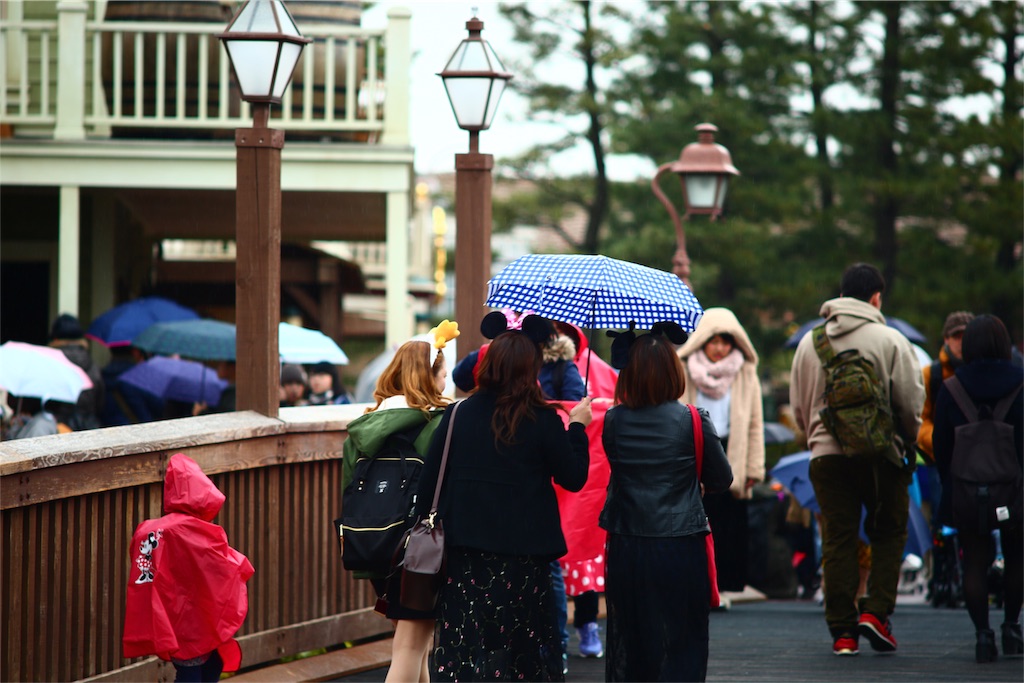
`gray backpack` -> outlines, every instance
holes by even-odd
[[[943,383],[967,419],[966,423],[955,428],[955,440],[950,468],[952,488],[953,517],[958,529],[974,525],[982,535],[999,526],[1011,526],[1020,522],[1024,514],[1024,496],[1022,492],[1022,471],[1018,461],[1013,426],[1004,420],[1017,395],[1022,390],[1020,386],[1003,398],[991,409],[984,405],[980,412],[957,378],[953,375]]]

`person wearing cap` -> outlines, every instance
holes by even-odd
[[[943,326],[943,345],[940,350],[938,359],[923,368],[923,378],[925,390],[925,401],[921,418],[922,422],[917,439],[917,447],[929,464],[934,462],[933,438],[935,401],[943,382],[954,374],[957,368],[963,365],[962,354],[962,337],[967,326],[975,317],[973,313],[965,311],[956,311],[948,315]]]
[[[83,328],[75,316],[65,313],[58,316],[51,326],[49,347],[57,348],[73,363],[82,369],[89,377],[93,384],[92,388],[83,390],[80,394],[69,425],[75,431],[94,429],[103,426],[100,417],[105,401],[105,387],[100,368],[96,365],[91,356]]]
[[[281,371],[280,384],[280,407],[290,407],[308,405],[305,395],[308,389],[308,380],[306,372],[299,364],[284,364]]]
[[[322,361],[312,366],[309,370],[309,385],[310,393],[308,397],[308,405],[335,405],[351,403],[351,399],[341,383],[338,374],[336,366],[326,361]]]

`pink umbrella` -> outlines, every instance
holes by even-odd
[[[0,386],[14,396],[39,398],[43,401],[54,400],[75,404],[82,390],[93,387],[92,382],[86,373],[71,361],[58,349],[21,342],[9,341],[0,346]]]

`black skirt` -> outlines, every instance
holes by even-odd
[[[500,555],[462,548],[449,548],[447,556],[447,578],[440,595],[439,635],[434,653],[434,680],[468,681],[493,680],[563,681],[560,640],[553,616],[549,559],[521,556]]]
[[[707,573],[707,557],[704,537],[700,535],[665,538],[655,538],[608,534],[606,592],[607,614],[606,681],[704,681],[706,676],[709,640],[710,584]]]

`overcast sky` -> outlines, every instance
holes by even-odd
[[[477,16],[484,22],[483,36],[503,61],[507,62],[523,54],[512,39],[512,27],[500,15],[497,2],[492,0],[465,2],[419,0],[382,0],[362,15],[363,27],[383,27],[387,21],[387,10],[392,7],[406,7],[412,11],[411,136],[416,151],[415,168],[418,173],[450,172],[454,170],[454,154],[468,151],[468,133],[458,128],[441,80],[437,75],[460,43],[467,35],[464,23],[473,16],[473,8],[478,8]],[[480,150],[498,157],[515,155],[536,143],[557,139],[562,133],[547,125],[529,122],[528,112],[523,99],[506,90],[491,128],[481,133]],[[613,179],[624,180],[640,173],[653,174],[653,164],[613,158],[609,160],[609,174]],[[584,149],[577,152],[567,152],[558,158],[560,171],[585,172],[593,168],[592,160]]]

